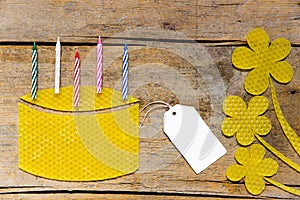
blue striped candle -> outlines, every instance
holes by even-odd
[[[32,82],[31,93],[32,99],[36,99],[37,93],[37,79],[38,71],[37,64],[38,66],[37,57],[37,53],[36,42],[34,42],[34,45],[32,51]]]
[[[127,99],[128,89],[128,48],[126,43],[125,42],[124,47],[123,60],[122,65],[123,63],[122,72],[122,96],[123,100],[126,100]]]

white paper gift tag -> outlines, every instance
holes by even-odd
[[[164,131],[174,145],[183,156],[195,172],[198,174],[226,153],[226,149],[224,147],[214,135],[195,109],[194,107],[182,105],[177,104],[169,109],[164,115]]]

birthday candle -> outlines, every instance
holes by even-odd
[[[126,100],[127,99],[128,89],[128,50],[126,42],[124,46],[123,60],[122,67],[123,65],[122,70],[122,96],[123,100]]]
[[[55,94],[59,94],[60,84],[60,61],[61,51],[61,47],[59,37],[58,37],[56,45],[56,54],[55,71]]]
[[[80,94],[80,58],[78,52],[78,50],[76,50],[75,58],[74,71],[74,100],[73,98],[74,102],[74,107],[78,107],[79,106]]]
[[[32,99],[36,99],[37,93],[37,85],[38,69],[37,52],[36,42],[34,42],[34,45],[32,51],[32,82],[31,93]]]
[[[102,82],[103,69],[102,62],[103,64],[102,59],[102,42],[100,36],[99,37],[97,47],[97,93],[101,93],[103,81]]]

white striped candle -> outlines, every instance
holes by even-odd
[[[122,96],[123,100],[126,100],[127,99],[128,91],[128,48],[126,43],[125,42],[124,47],[123,60],[122,65],[123,63],[122,68]]]

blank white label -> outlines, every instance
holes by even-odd
[[[169,109],[164,115],[164,131],[176,148],[182,154],[185,159],[189,164],[194,171],[198,174],[222,156],[226,153],[226,149],[224,147],[214,135],[195,109],[194,107],[181,105],[177,104]]]

